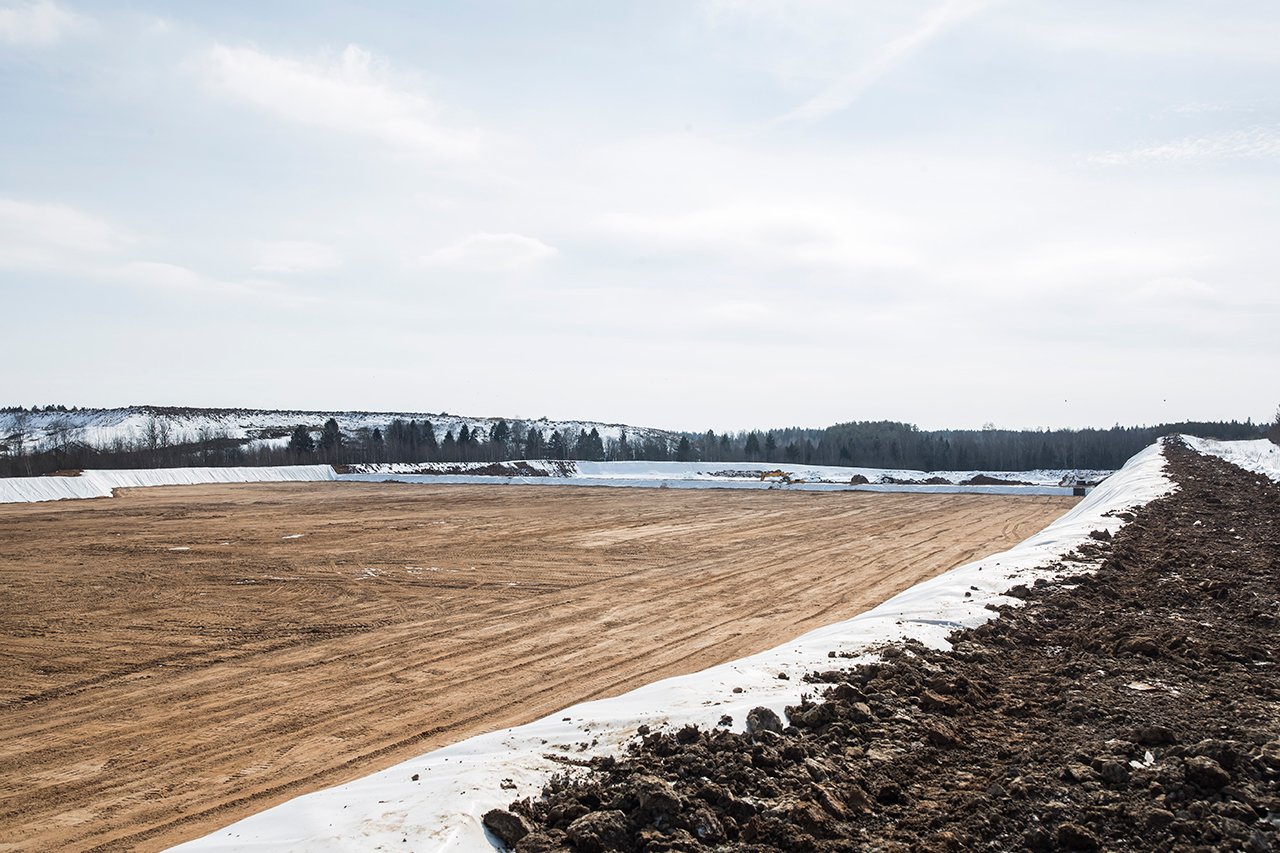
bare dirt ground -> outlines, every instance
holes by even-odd
[[[296,795],[354,778],[470,735],[528,721],[572,704],[756,652],[817,626],[854,615],[928,576],[1020,541],[1068,509],[1072,498],[840,493],[806,493],[310,483],[185,487],[125,491],[114,499],[0,507],[0,850],[155,850],[207,832]]]

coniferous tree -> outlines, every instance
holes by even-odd
[[[507,445],[511,439],[511,431],[509,426],[505,419],[500,419],[494,427],[491,434],[490,441],[494,444],[502,448],[504,452]]]
[[[524,444],[524,457],[530,460],[543,458],[544,447],[543,446],[543,438],[540,430],[536,427],[530,426],[528,430]]]
[[[597,428],[593,427],[590,431],[581,431],[575,441],[573,454],[575,458],[590,461],[602,461],[604,457],[604,448],[602,439]]]
[[[434,425],[428,418],[423,424],[421,446],[422,458],[426,461],[434,461],[439,457],[440,450],[436,437]]]
[[[343,441],[342,433],[335,418],[329,418],[323,426],[320,441],[320,448],[331,461],[336,461],[339,457]]]
[[[299,457],[313,453],[315,449],[315,443],[309,431],[304,425],[298,425],[291,435],[288,446],[289,451],[295,456]]]
[[[382,461],[385,456],[385,445],[382,430],[376,427],[365,437],[364,456],[364,461],[369,462],[377,462]]]
[[[691,446],[687,436],[682,436],[678,445],[676,455],[677,461],[685,462],[690,461],[692,454]]]

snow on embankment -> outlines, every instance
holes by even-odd
[[[1201,453],[1214,455],[1247,470],[1262,474],[1276,481],[1280,481],[1280,447],[1266,439],[1250,441],[1222,441],[1198,438],[1184,435],[1180,437],[1191,447]]]
[[[35,502],[112,496],[114,489],[121,488],[200,484],[335,480],[336,476],[330,465],[268,467],[207,467],[156,469],[105,470],[85,471],[78,476],[61,476],[0,478],[0,503]]]
[[[1017,603],[1001,592],[1053,573],[1044,567],[1085,541],[1092,530],[1116,531],[1123,523],[1113,514],[1145,504],[1171,490],[1158,444],[1141,452],[1059,520],[1011,550],[962,566],[907,590],[874,609],[846,621],[818,629],[780,647],[692,674],[666,679],[616,697],[579,704],[526,725],[474,737],[344,785],[302,796],[175,849],[186,851],[484,850],[491,847],[480,820],[483,813],[522,797],[537,796],[549,775],[566,769],[547,755],[577,759],[618,751],[641,724],[714,726],[725,713],[740,727],[750,709],[763,704],[780,712],[807,688],[800,679],[806,671],[831,669],[830,651],[842,655],[841,667],[874,657],[874,644],[911,637],[941,648],[952,629],[979,625],[992,617],[985,605]]]

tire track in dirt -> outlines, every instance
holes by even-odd
[[[814,627],[854,615],[925,577],[1014,543],[1065,511],[1072,499],[1001,496],[515,488],[328,483],[183,487],[122,492],[116,499],[0,509],[0,577],[13,601],[0,617],[0,780],[0,850],[156,850],[302,793],[355,778],[440,745],[771,647]]]

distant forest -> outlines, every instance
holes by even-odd
[[[99,447],[57,438],[35,447],[12,436],[0,436],[0,476],[28,476],[75,469],[308,464],[315,463],[345,464],[391,462],[497,462],[520,459],[694,461],[713,463],[760,462],[912,469],[926,471],[951,470],[1114,469],[1161,436],[1176,433],[1230,440],[1270,437],[1280,443],[1280,411],[1274,424],[1260,426],[1248,421],[1174,423],[1154,426],[1069,430],[922,430],[911,424],[886,421],[842,423],[822,429],[793,428],[727,433],[645,433],[603,439],[598,431],[545,430],[500,419],[490,430],[466,426],[439,434],[431,420],[389,420],[385,427],[344,433],[332,418],[319,431],[299,424],[283,447],[248,443],[243,439],[204,433],[194,439],[172,440],[165,420],[154,419],[142,437]]]

